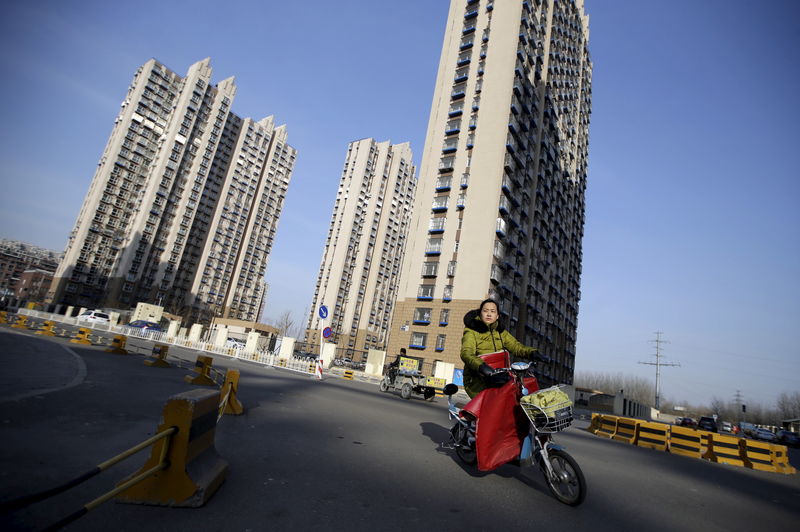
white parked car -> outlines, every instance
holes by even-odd
[[[226,347],[228,348],[243,349],[246,345],[244,341],[238,339],[232,338],[228,338],[226,343]]]
[[[96,323],[110,323],[110,317],[107,313],[97,310],[88,310],[85,311],[77,317],[77,321],[81,322]]]
[[[777,439],[774,433],[769,430],[765,428],[757,428],[755,432],[755,439],[757,439],[769,442],[776,442]]]

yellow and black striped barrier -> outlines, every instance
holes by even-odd
[[[714,462],[752,468],[753,464],[748,460],[746,449],[742,449],[746,442],[742,438],[714,433],[710,433],[709,438],[708,448],[704,458]]]
[[[156,344],[153,347],[151,356],[145,358],[144,364],[151,367],[167,368],[172,366],[166,359],[168,352],[168,345]]]
[[[702,435],[700,431],[688,427],[672,426],[670,430],[669,453],[678,454],[695,458],[701,458],[705,453],[705,447],[707,447],[702,440]]]
[[[643,421],[638,425],[638,437],[635,444],[639,446],[663,451],[667,450],[669,438],[669,426],[662,423],[647,422]]]
[[[189,374],[184,377],[184,381],[190,384],[197,385],[216,386],[216,383],[211,376],[211,373],[213,358],[205,355],[198,355],[193,371],[198,375]]]
[[[640,420],[619,417],[617,421],[616,430],[613,436],[613,439],[635,445],[638,434],[638,427]]]
[[[53,336],[57,336],[54,330],[55,322],[48,320],[42,323],[42,327],[34,334],[38,335]]]
[[[343,379],[349,380],[353,380],[353,376],[354,374],[353,370],[345,370],[343,374]]]
[[[796,469],[789,463],[786,445],[779,445],[684,427],[595,413],[587,430],[598,436],[619,440],[638,446],[651,448],[675,454],[758,470],[788,474],[796,474]]]
[[[167,467],[154,475],[122,491],[116,500],[120,502],[177,507],[199,507],[206,503],[221,485],[227,473],[228,463],[218,455],[214,445],[218,409],[220,404],[220,394],[219,390],[197,389],[172,396],[164,407],[161,424],[156,429],[157,434],[176,426],[177,431],[168,447],[166,442],[156,443],[152,448],[150,457],[140,470],[133,474],[131,478],[142,474],[156,467],[165,460]],[[117,486],[122,486],[129,479],[125,479]]]
[[[18,315],[15,322],[11,327],[14,328],[26,329],[28,328],[27,323],[27,316],[23,315]]]
[[[69,342],[79,344],[86,345],[93,345],[89,338],[91,331],[90,329],[81,327],[78,331],[74,337]]]
[[[110,347],[104,351],[111,353],[127,355],[128,353],[127,349],[125,348],[127,340],[127,337],[123,335],[115,335],[111,343]]]
[[[617,424],[617,420],[616,416],[612,416],[596,414],[593,414],[592,419],[592,423],[595,428],[593,431],[596,435],[609,438],[612,438],[616,432]]]

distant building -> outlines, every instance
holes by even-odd
[[[397,290],[398,277],[405,250],[416,183],[410,143],[392,144],[368,138],[350,143],[334,206],[306,331],[306,341],[318,346],[322,323],[318,313],[320,306],[324,305],[330,310],[326,325],[331,327],[333,334],[328,340],[345,349],[350,355],[373,348],[385,349],[386,338]]]
[[[390,332],[389,351],[393,353],[404,347],[429,363],[445,363],[463,367],[459,356],[464,314],[489,296],[498,300],[503,321],[516,338],[548,355],[554,362],[541,367],[542,384],[573,381],[587,176],[592,70],[588,47],[589,28],[583,0],[566,1],[540,0],[452,0],[450,7],[421,164],[413,219]]]
[[[49,271],[40,269],[28,269],[23,272],[16,287],[15,296],[20,300],[43,302],[48,292],[53,279],[53,271]]]
[[[52,274],[56,269],[63,254],[33,245],[10,239],[0,239],[0,298],[10,299],[16,297],[18,292],[28,294],[33,287],[30,283],[36,282],[36,286],[40,286],[40,281],[36,279],[37,274],[31,273],[26,278],[26,288],[25,292],[19,292],[25,272],[29,270],[44,272],[37,277],[42,277],[45,273],[49,273],[52,280]],[[37,294],[36,299],[43,300],[47,293]]]
[[[78,306],[128,308],[140,301],[165,307],[166,311],[206,323],[215,316],[255,320],[260,316],[266,292],[264,275],[297,153],[287,142],[286,126],[275,126],[271,116],[258,121],[239,117],[230,110],[237,89],[232,77],[212,86],[210,59],[193,64],[183,77],[153,59],[138,69],[129,88],[67,244],[65,256],[56,273],[52,291],[54,302]]]

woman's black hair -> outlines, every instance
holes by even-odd
[[[478,312],[479,316],[485,304],[489,303],[493,303],[496,307],[499,313],[500,306],[499,305],[495,300],[491,298],[486,299],[480,303],[478,310]]]

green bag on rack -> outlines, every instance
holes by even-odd
[[[561,409],[573,405],[567,394],[557,387],[551,387],[528,395],[521,398],[520,402],[533,405],[543,410],[548,417],[553,417],[557,409]]]

